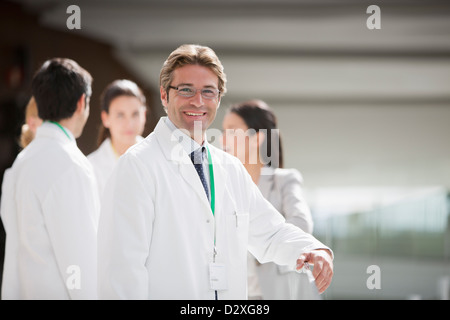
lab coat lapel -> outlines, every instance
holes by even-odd
[[[168,161],[172,161],[177,163],[179,172],[183,178],[192,188],[199,197],[202,204],[207,208],[209,212],[211,212],[211,208],[201,182],[193,164],[189,156],[180,144],[179,144],[169,128],[165,123],[165,117],[162,117],[159,121],[154,131],[158,140],[158,142],[164,154]]]
[[[194,166],[189,158],[189,157],[186,153],[185,156],[189,161],[189,163],[179,162],[179,171],[182,176],[187,183],[191,186],[200,198],[202,203],[206,206],[209,211],[211,210],[210,204],[207,197],[204,189],[200,180],[199,176],[196,171]]]

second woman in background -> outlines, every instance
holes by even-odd
[[[225,150],[239,158],[264,196],[277,210],[283,214],[287,222],[294,224],[310,234],[313,229],[313,223],[310,210],[302,194],[302,177],[299,171],[295,169],[283,169],[283,156],[276,116],[266,103],[260,100],[252,100],[232,105],[226,114],[223,121],[223,145]],[[282,300],[317,299],[319,295],[310,283],[307,272],[298,273],[283,266],[279,266],[273,263],[259,264],[249,252],[248,261],[248,299]]]
[[[102,124],[99,131],[98,142],[98,149],[87,156],[93,166],[96,176],[100,194],[101,195],[106,182],[120,156],[130,147],[143,139],[142,136],[145,126],[146,120],[146,99],[141,89],[133,82],[129,80],[115,80],[106,87],[101,95],[101,116]]]

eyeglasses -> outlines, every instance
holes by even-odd
[[[177,90],[177,94],[180,96],[185,97],[194,97],[199,89],[202,97],[206,99],[214,99],[218,97],[220,93],[219,89],[209,88],[197,89],[193,87],[189,86],[180,86],[176,87],[171,86],[167,87],[173,89]]]

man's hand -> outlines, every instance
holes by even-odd
[[[313,271],[312,273],[315,280],[315,283],[318,289],[319,293],[323,293],[327,289],[331,282],[333,275],[333,263],[331,254],[329,250],[323,249],[319,249],[317,250],[313,250],[310,252],[302,254],[297,261],[297,270],[299,270],[303,267],[305,262],[311,265],[314,265]]]

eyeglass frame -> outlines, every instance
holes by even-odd
[[[189,95],[186,95],[180,94],[179,90],[180,86],[175,87],[170,85],[169,84],[168,89],[172,89],[176,90],[178,95],[182,97],[189,98],[191,98],[195,96],[199,90],[201,95],[204,99],[211,100],[215,99],[219,97],[221,93],[221,91],[215,88],[208,88],[198,89],[191,86],[186,85],[182,85],[182,86],[193,89],[193,94],[188,96]],[[214,97],[205,97],[203,94],[203,90],[211,90],[216,92],[216,96]]]

